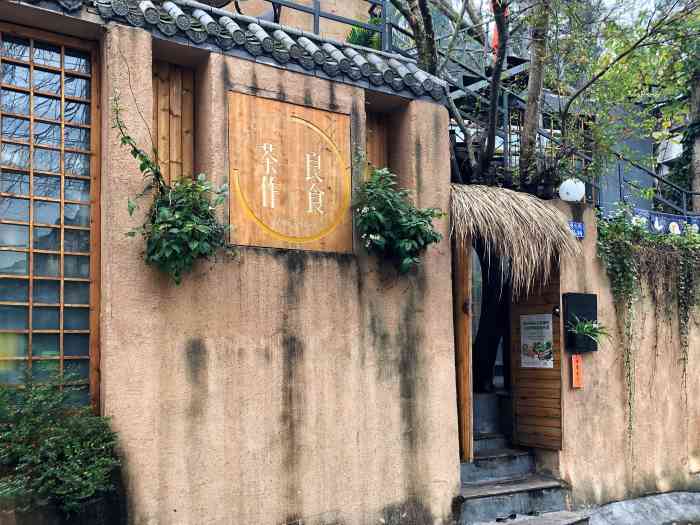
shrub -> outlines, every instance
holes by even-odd
[[[90,407],[73,407],[74,387],[62,385],[57,380],[41,384],[27,377],[21,389],[0,385],[0,471],[6,471],[0,479],[0,497],[8,497],[31,509],[52,504],[68,515],[76,513],[89,501],[116,490],[111,476],[120,463],[115,453],[116,437],[106,418],[95,415]]]
[[[412,202],[406,189],[399,188],[394,175],[387,168],[374,171],[358,191],[355,204],[356,224],[362,240],[369,252],[389,260],[396,266],[400,273],[406,273],[420,263],[420,256],[430,244],[439,242],[443,236],[433,228],[432,220],[444,215],[439,209],[433,208],[418,209]]]
[[[113,127],[119,134],[121,145],[129,149],[131,154],[137,162],[145,182],[145,188],[136,198],[152,193],[153,201],[143,224],[139,227],[128,232],[129,236],[142,235],[145,241],[144,258],[147,264],[153,265],[167,274],[179,285],[184,274],[188,273],[199,259],[210,260],[221,249],[231,254],[234,250],[226,238],[229,226],[218,222],[215,209],[224,203],[229,189],[224,185],[217,189],[201,173],[194,179],[183,178],[172,183],[166,182],[155,159],[157,155],[155,149],[152,157],[139,147],[130,135],[121,115],[119,100],[116,95],[113,100]],[[129,199],[128,209],[130,216],[136,210],[136,204]]]

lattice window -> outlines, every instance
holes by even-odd
[[[32,33],[0,23],[0,383],[20,384],[26,369],[39,380],[58,373],[74,376],[82,385],[78,402],[96,401],[97,383],[97,277],[99,272],[98,247],[98,151],[96,71],[95,50],[84,42]]]

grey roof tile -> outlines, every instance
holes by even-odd
[[[75,11],[82,7],[83,3],[95,5],[101,18],[120,20],[130,25],[158,31],[167,38],[184,37],[196,45],[214,46],[237,56],[246,56],[242,49],[255,60],[300,70],[312,71],[318,76],[328,78],[341,78],[348,83],[365,86],[385,92],[395,92],[415,97],[428,96],[443,102],[446,92],[446,82],[419,69],[414,61],[400,55],[326,39],[312,33],[282,26],[269,21],[241,15],[192,0],[168,0],[161,2],[154,0],[51,0],[68,10]]]

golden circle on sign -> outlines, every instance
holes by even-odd
[[[288,119],[294,123],[305,127],[317,135],[328,145],[341,169],[340,177],[341,195],[340,204],[336,212],[330,219],[327,225],[309,235],[299,236],[290,235],[280,231],[268,223],[256,213],[243,192],[240,180],[240,172],[236,171],[234,179],[237,194],[246,214],[267,233],[276,238],[290,243],[301,244],[318,240],[328,235],[342,223],[349,208],[351,193],[351,180],[349,174],[350,168],[344,164],[342,155],[333,140],[322,130],[314,124],[297,116],[292,116]]]

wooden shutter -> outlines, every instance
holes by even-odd
[[[153,65],[153,92],[154,96],[153,115],[153,138],[158,154],[159,163],[164,177],[168,182],[183,177],[193,177],[194,141],[194,74],[193,70],[164,62],[155,61]]]
[[[380,169],[388,166],[388,142],[387,115],[371,112],[367,112],[366,117],[366,124],[367,160],[370,169]]]
[[[531,368],[523,367],[521,361],[521,315],[551,314],[560,308],[560,290],[559,275],[556,271],[548,285],[535,291],[527,298],[512,305],[511,318],[511,361],[514,414],[515,419],[514,432],[514,440],[518,445],[557,450],[562,450],[562,366],[561,319],[559,315],[552,315],[553,354],[553,368]]]

